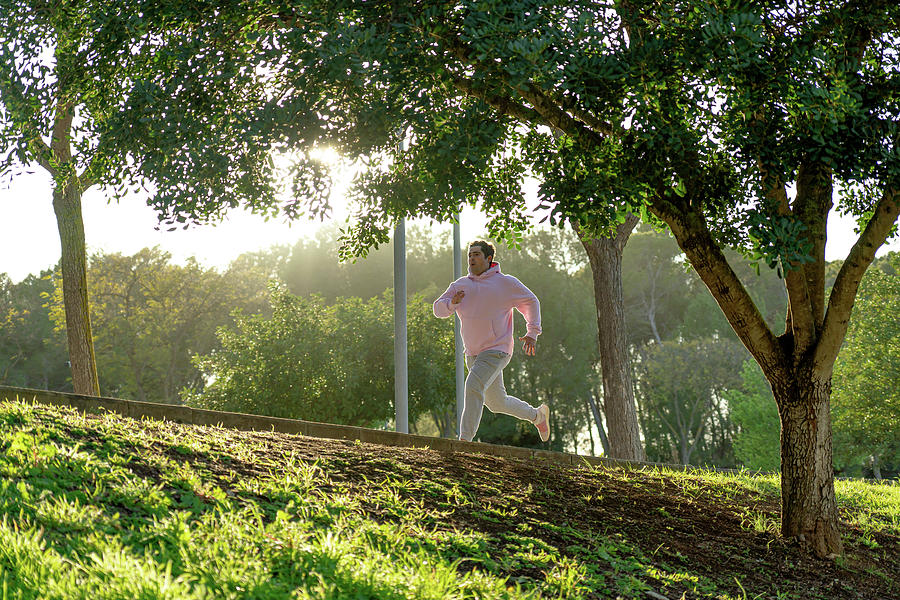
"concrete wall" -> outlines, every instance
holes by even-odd
[[[271,431],[289,434],[331,439],[358,440],[362,442],[392,446],[429,448],[437,451],[475,453],[504,457],[545,461],[566,465],[589,465],[634,469],[653,467],[688,471],[690,466],[625,461],[567,453],[421,436],[374,429],[264,416],[198,409],[185,406],[143,402],[113,398],[94,397],[68,393],[0,386],[0,400],[35,402],[40,404],[72,407],[86,413],[113,412],[133,419],[150,418],[194,425],[218,426],[242,430]]]

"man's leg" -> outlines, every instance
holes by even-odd
[[[502,370],[485,391],[484,396],[484,403],[491,412],[509,415],[530,422],[534,422],[538,414],[538,409],[516,397],[508,395],[504,384]]]
[[[460,440],[472,441],[480,423],[485,402],[485,392],[502,373],[502,369],[509,363],[510,356],[502,352],[486,351],[474,357],[466,355],[466,363],[469,370],[465,383],[465,402],[460,424]]]
[[[537,429],[542,442],[547,442],[550,436],[549,423],[549,408],[545,403],[536,408],[518,398],[508,395],[506,391],[501,370],[499,374],[489,386],[484,395],[485,406],[494,413],[500,413],[510,415],[531,422]]]

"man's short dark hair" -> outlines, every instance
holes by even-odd
[[[486,259],[490,260],[494,258],[495,253],[495,249],[493,245],[486,241],[482,240],[477,240],[469,243],[469,248],[475,246],[479,246],[484,254]]]

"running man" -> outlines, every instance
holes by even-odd
[[[536,408],[518,398],[508,395],[503,382],[503,370],[510,361],[514,346],[513,335],[513,308],[524,316],[527,326],[526,335],[520,338],[526,355],[535,356],[537,336],[541,333],[540,305],[536,296],[515,277],[501,273],[498,262],[494,262],[495,248],[487,241],[480,240],[470,243],[468,254],[469,274],[451,283],[443,295],[433,303],[435,317],[447,318],[455,314],[459,315],[468,373],[465,383],[465,402],[460,424],[460,440],[472,441],[480,424],[484,405],[493,412],[510,415],[534,424],[543,443],[549,440],[549,408],[545,403]]]

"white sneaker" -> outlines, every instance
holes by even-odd
[[[549,408],[547,404],[542,404],[537,408],[538,414],[533,422],[539,433],[542,442],[547,442],[550,436],[549,421]]]

